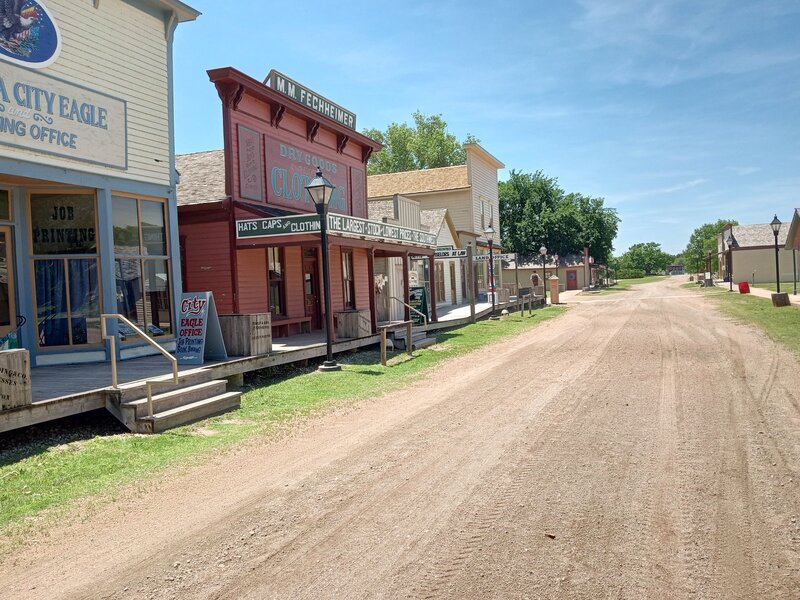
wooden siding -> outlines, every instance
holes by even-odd
[[[284,247],[284,252],[286,292],[287,317],[301,317],[305,315],[305,298],[303,286],[303,277],[302,250],[300,246]]]
[[[261,247],[256,249],[241,249],[237,251],[239,313],[245,314],[269,312],[266,250]]]
[[[233,294],[231,276],[231,253],[229,231],[229,225],[227,221],[209,223],[185,224],[180,226],[180,235],[185,237],[185,258],[186,272],[183,277],[187,284],[187,291],[213,291],[218,312],[222,314],[233,314]]]
[[[355,300],[356,308],[360,310],[370,310],[370,295],[374,286],[369,282],[368,267],[368,250],[361,248],[353,249],[353,267],[355,282]]]
[[[469,229],[481,234],[492,219],[495,231],[500,231],[499,218],[499,200],[497,174],[497,169],[474,154],[468,153],[467,162],[469,179],[471,188],[472,223]],[[481,202],[485,202],[485,218],[483,224],[481,220]],[[460,224],[456,222],[457,229],[468,229]]]
[[[341,248],[338,246],[332,246],[329,255],[330,266],[329,271],[331,294],[331,309],[333,314],[344,309],[344,297]]]
[[[128,3],[116,0],[99,3],[99,8],[94,8],[93,2],[76,2],[72,0],[48,0],[47,5],[53,15],[62,36],[62,50],[56,62],[40,71],[44,74],[111,95],[127,101],[128,171],[112,169],[59,157],[45,156],[24,150],[0,147],[0,155],[21,158],[34,159],[38,162],[65,168],[79,168],[83,171],[129,178],[168,185],[170,181],[168,79],[168,43],[165,38],[165,24],[163,20]]]
[[[474,224],[473,224],[470,200],[471,198],[469,189],[457,190],[459,191],[415,195],[412,199],[420,201],[420,209],[425,210],[439,208],[447,208],[454,225],[457,230],[462,230],[473,231]]]

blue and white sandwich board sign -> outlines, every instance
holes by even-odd
[[[182,295],[180,310],[178,334],[176,348],[176,356],[179,364],[190,365],[202,365],[205,360],[227,360],[227,356],[218,316],[214,301],[212,292],[189,292]]]

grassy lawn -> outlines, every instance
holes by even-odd
[[[754,285],[750,283],[751,287],[756,287],[769,290],[773,292],[777,292],[777,287],[776,283],[758,283]],[[784,292],[793,293],[794,289],[794,283],[781,281],[781,291]],[[733,285],[736,287],[736,284]],[[797,286],[800,287],[800,284]]]
[[[241,409],[154,436],[114,432],[71,439],[69,431],[53,440],[34,439],[0,451],[0,536],[19,534],[38,522],[43,514],[54,516],[77,499],[95,497],[106,498],[126,485],[151,479],[168,467],[190,467],[207,457],[246,442],[275,435],[292,420],[314,414],[336,404],[379,395],[402,387],[416,380],[432,367],[444,361],[529,329],[564,312],[565,307],[551,307],[533,312],[534,316],[522,316],[517,313],[498,321],[484,321],[439,335],[439,345],[414,352],[413,358],[401,352],[393,355],[387,367],[381,367],[379,352],[374,350],[336,357],[344,365],[341,372],[318,374],[313,366],[302,369],[282,369],[282,374],[273,372],[268,379],[256,380],[254,386],[243,394]]]
[[[631,291],[633,285],[648,283],[665,279],[665,276],[654,275],[633,279],[620,279],[614,286],[596,291],[587,292],[592,295],[603,295],[626,291]]]
[[[727,286],[724,290],[718,288],[697,288],[699,292],[713,297],[723,312],[742,323],[754,325],[765,331],[770,338],[800,354],[800,338],[797,334],[800,329],[800,309],[794,306],[777,308],[773,306],[770,299],[762,298],[748,294],[728,293]]]

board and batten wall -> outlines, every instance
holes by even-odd
[[[37,72],[52,77],[124,100],[127,104],[127,138],[128,170],[112,168],[56,156],[46,155],[0,144],[0,156],[28,160],[57,167],[166,185],[170,185],[170,153],[168,51],[164,13],[148,8],[142,3],[133,4],[120,0],[105,0],[96,4],[90,0],[47,0],[46,4],[58,27],[62,38],[62,50],[55,62]],[[0,68],[5,73],[26,71],[14,65],[0,60]]]

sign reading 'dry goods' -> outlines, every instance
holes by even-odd
[[[127,109],[125,101],[93,90],[5,63],[0,62],[0,144],[65,157],[76,160],[123,169],[127,168]]]
[[[315,175],[318,167],[323,174],[336,188],[329,203],[329,211],[347,213],[348,185],[347,166],[314,152],[267,137],[266,143],[267,182],[269,203],[304,210],[314,210],[314,202],[305,187]]]
[[[333,120],[351,129],[356,129],[356,118],[355,114],[347,110],[273,69],[268,76],[270,87],[312,110]]]
[[[180,307],[178,335],[175,354],[179,364],[191,364],[202,365],[205,359],[226,360],[227,358],[219,320],[212,292],[190,292],[183,294]]]
[[[433,248],[436,244],[436,235],[429,232],[402,227],[386,223],[373,221],[342,215],[328,214],[328,231],[356,237],[376,239],[384,241],[398,241]],[[243,239],[261,237],[309,234],[320,232],[320,223],[318,215],[309,214],[289,217],[237,220],[237,239]]]

